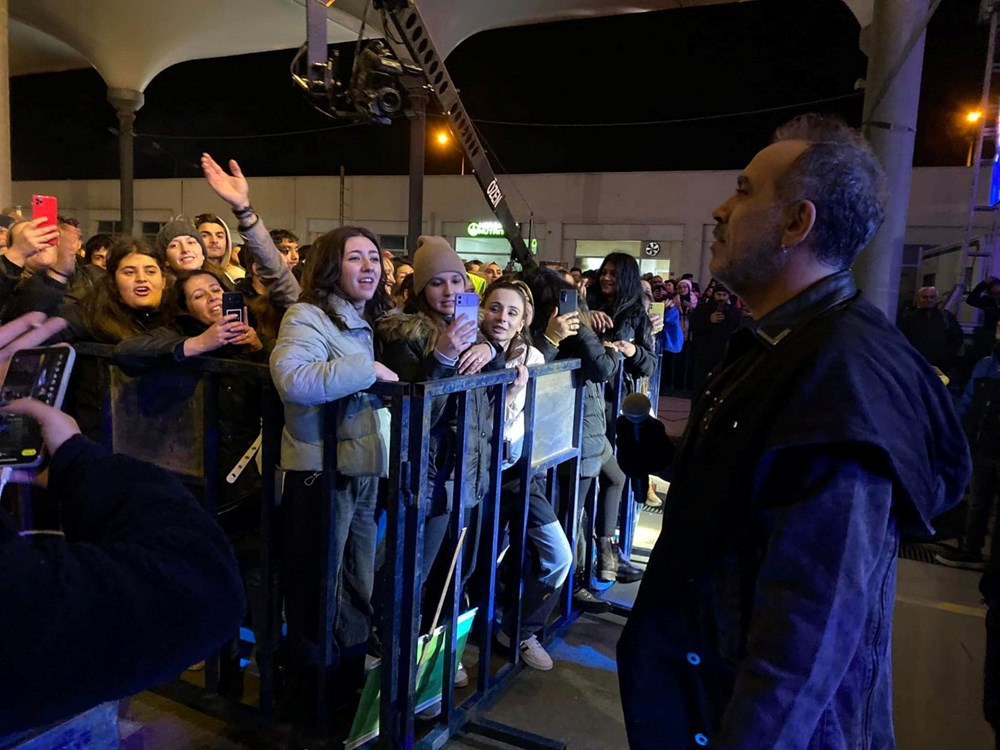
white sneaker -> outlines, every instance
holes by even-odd
[[[457,688],[463,688],[469,686],[469,676],[463,664],[460,661],[457,667],[454,685]]]
[[[521,658],[527,666],[542,671],[549,671],[553,669],[554,663],[534,634],[520,642],[520,650]],[[511,638],[501,630],[497,635],[497,640],[501,646],[509,649],[511,645]]]

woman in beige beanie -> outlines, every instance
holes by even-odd
[[[463,262],[444,237],[420,236],[413,260],[413,292],[403,313],[383,317],[376,325],[377,359],[397,373],[402,382],[421,382],[504,368],[503,351],[489,343],[479,330],[478,322],[454,318],[457,295],[465,292],[468,279]],[[423,575],[425,581],[447,532],[448,513],[453,504],[453,486],[457,441],[457,395],[435,398],[430,406],[432,423],[428,448],[429,458],[428,478],[432,495],[426,509],[423,557]],[[461,501],[465,508],[478,504],[488,492],[492,426],[492,408],[485,388],[469,392],[469,418],[466,426],[465,493]]]

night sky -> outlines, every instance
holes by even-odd
[[[528,26],[481,33],[461,44],[446,61],[470,115],[477,120],[497,173],[733,169],[742,167],[767,140],[773,127],[806,110],[834,113],[860,125],[863,95],[853,87],[865,75],[866,59],[858,48],[859,25],[842,0],[762,0],[755,2]],[[197,158],[205,149],[220,159],[235,157],[250,175],[312,175],[337,173],[343,164],[348,174],[402,174],[407,171],[408,129],[404,119],[389,126],[345,125],[313,110],[290,81],[289,66],[294,50],[180,64],[154,78],[136,120],[136,177],[153,178],[198,175]],[[16,77],[11,83],[14,180],[117,178],[117,120],[96,70]],[[947,0],[939,9],[928,32],[915,159],[917,166],[964,165],[968,143],[960,115],[978,103],[988,33],[975,23],[980,0]],[[458,173],[459,154],[428,142],[427,173]],[[499,123],[584,124],[580,127],[542,127]],[[445,122],[432,115],[431,132]]]

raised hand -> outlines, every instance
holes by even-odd
[[[249,194],[249,185],[238,164],[235,160],[230,160],[229,165],[232,175],[228,174],[209,154],[203,153],[201,157],[201,165],[205,178],[217,195],[236,209],[246,208],[250,205]]]

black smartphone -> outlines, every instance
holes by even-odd
[[[245,308],[246,306],[244,295],[240,292],[224,292],[222,296],[222,313],[223,317],[232,314],[236,314],[241,323],[247,324]]]
[[[55,346],[17,351],[11,359],[8,370],[0,390],[3,400],[10,401],[27,397],[34,398],[56,408],[61,408],[75,359],[75,350],[68,346]],[[40,426],[31,418],[19,415],[0,416],[0,465],[34,468],[40,465],[43,459],[43,443]]]
[[[561,316],[569,313],[578,311],[578,292],[574,289],[563,289],[559,291],[558,314]]]

